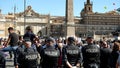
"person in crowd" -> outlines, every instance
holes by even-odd
[[[21,36],[19,36],[18,46],[19,44],[19,46],[23,45],[23,37]]]
[[[43,68],[49,68],[47,67],[52,68],[57,68],[58,66],[58,59],[60,55],[60,54],[59,50],[55,48],[54,43],[54,42],[53,38],[49,37],[46,39],[46,43],[44,48],[41,44],[35,44],[37,45],[37,49],[41,56],[41,61],[42,59],[41,66]]]
[[[34,39],[36,36],[33,32],[33,31],[31,26],[27,26],[26,28],[26,32],[23,36],[23,39],[27,37],[29,37],[32,43],[33,43]]]
[[[36,50],[30,46],[32,45],[30,38],[27,37],[26,39],[25,37],[23,43],[25,47],[24,48],[20,47],[18,47],[17,52],[17,62],[18,68],[38,68],[38,60],[41,60],[37,58],[39,58],[39,52],[38,54],[37,50]]]
[[[64,68],[71,68],[76,67],[80,67],[80,64],[82,60],[80,59],[82,59],[81,56],[81,52],[78,46],[76,46],[75,42],[76,42],[74,37],[68,37],[67,44],[67,46],[63,47],[63,58],[64,64]]]
[[[58,48],[60,52],[60,55],[58,59],[58,67],[61,68],[63,67],[63,59],[62,50],[64,45],[60,43],[58,43]]]
[[[81,50],[83,46],[83,42],[81,40],[77,39],[76,42],[76,46],[78,46],[80,50]]]
[[[7,41],[6,37],[5,39],[4,37],[3,44],[2,43],[3,47],[6,47],[6,45],[5,45]],[[11,58],[12,60],[13,55],[12,57],[12,51],[9,51],[10,60]],[[8,45],[9,45],[9,44],[8,43]]]
[[[38,38],[37,37],[33,32],[32,26],[27,26],[26,28],[26,32],[23,36],[23,39],[27,37],[30,38],[30,39],[32,43],[32,46],[35,50],[36,48],[36,46],[34,44],[34,39]]]
[[[0,45],[2,45],[3,39],[4,38],[0,38]]]
[[[109,46],[106,41],[103,41],[102,44],[102,46],[100,50],[101,51],[100,56],[100,68],[110,68],[109,62],[110,64],[110,58],[112,50],[113,49],[108,48]]]
[[[94,44],[100,48],[99,41],[94,41]]]
[[[62,61],[63,57],[62,59],[63,54],[62,56],[62,51],[64,44],[62,41],[63,41],[62,38],[58,38],[57,43],[56,45],[60,52],[60,55],[58,59],[58,68],[63,68],[63,59]]]
[[[83,63],[83,67],[86,68],[100,68],[100,50],[98,46],[94,45],[93,41],[94,41],[93,37],[89,36],[88,36],[86,40],[87,41],[87,45],[85,45],[82,49]]]
[[[120,47],[120,43],[118,42],[114,42],[113,48],[111,53],[110,60],[110,68],[116,68],[117,60],[119,55],[118,51],[119,53]]]
[[[116,63],[116,68],[120,68],[120,52]]]
[[[18,47],[18,35],[14,32],[14,28],[12,27],[10,27],[8,28],[9,36],[6,43],[4,44],[5,48],[0,49],[5,52],[6,51],[13,51],[14,55],[14,64],[16,68],[16,50]],[[9,43],[9,47],[8,45]]]
[[[107,41],[106,37],[103,37],[102,41]]]

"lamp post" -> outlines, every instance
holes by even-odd
[[[26,20],[26,16],[25,12],[26,8],[26,0],[24,0],[24,32],[25,34],[25,30]]]
[[[16,4],[14,7],[14,20],[13,18],[14,22],[14,29],[16,30],[17,25],[16,20],[16,15],[15,17],[16,9]]]

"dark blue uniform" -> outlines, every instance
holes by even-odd
[[[69,68],[66,64],[67,60],[72,66],[76,66],[76,64],[81,62],[82,58],[81,59],[81,54],[80,49],[75,45],[71,44],[63,48],[63,56],[64,64],[64,68]]]
[[[58,64],[58,60],[59,54],[60,56],[59,50],[55,49],[55,47],[53,46],[46,46],[46,48],[44,48],[41,46],[37,48],[38,51],[41,55],[41,60],[42,60],[41,64],[42,68],[57,68]]]
[[[17,59],[19,68],[37,68],[38,64],[37,62],[38,54],[36,50],[31,47],[30,48],[26,48],[22,47],[24,48],[20,47],[17,49],[18,56],[17,54]]]
[[[100,50],[96,45],[92,44],[89,44],[87,45],[82,48],[83,60],[83,67],[86,68],[99,68],[100,64]]]
[[[5,61],[6,63],[5,58],[4,54],[0,51],[0,68],[5,68]]]

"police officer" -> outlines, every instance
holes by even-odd
[[[6,63],[5,58],[5,57],[3,53],[2,52],[1,50],[0,52],[0,68],[5,68],[5,61]]]
[[[75,39],[72,37],[68,37],[67,47],[66,45],[63,49],[63,58],[64,64],[64,68],[71,68],[76,67],[74,68],[79,67],[80,67],[81,57],[81,53],[79,47],[75,45]]]
[[[55,49],[54,45],[54,41],[53,38],[50,37],[46,39],[46,45],[45,43],[46,47],[38,46],[37,49],[38,51],[41,55],[41,59],[42,63],[41,61],[41,67],[44,68],[57,68],[58,64],[58,58],[60,54],[58,49]]]
[[[25,47],[18,47],[17,52],[17,63],[18,61],[17,65],[18,63],[18,68],[37,68],[38,66],[38,62],[37,61],[39,56],[38,55],[37,49],[36,51],[32,46],[31,48],[31,42],[29,38],[24,38],[24,42],[23,42]]]
[[[83,67],[86,68],[101,68],[99,67],[100,65],[100,50],[97,45],[94,45],[93,42],[94,41],[93,38],[94,37],[88,36],[86,40],[87,41],[87,45],[86,45],[82,48],[83,62]]]

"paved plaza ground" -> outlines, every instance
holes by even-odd
[[[15,68],[14,65],[13,57],[11,60],[9,55],[8,54],[6,57],[6,68]],[[7,52],[6,52],[7,54],[9,53]]]

